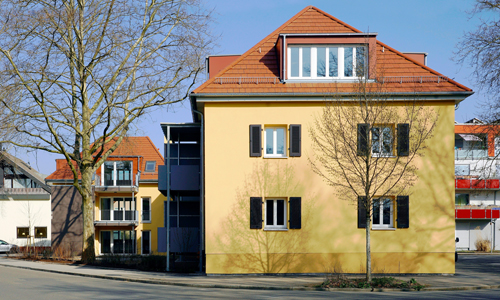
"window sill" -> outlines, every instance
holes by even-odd
[[[288,231],[288,228],[264,228],[264,231]]]
[[[276,156],[264,155],[263,158],[279,159],[285,159],[289,157],[285,156]]]
[[[393,227],[372,227],[372,230],[375,231],[394,231],[397,229]]]
[[[151,224],[152,223],[150,219],[149,221],[143,221],[140,223],[147,224]]]
[[[373,154],[372,152],[371,156],[375,158],[394,158],[398,157],[395,155],[391,155],[393,154],[389,155],[379,154]]]

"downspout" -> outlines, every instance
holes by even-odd
[[[194,109],[193,112],[199,114],[201,123],[200,132],[200,251],[199,272],[201,273],[203,272],[204,242],[204,195],[204,142],[204,118],[202,113]]]
[[[283,37],[283,43],[282,50],[283,48],[282,63],[282,75],[281,82],[284,82],[286,77],[285,71],[286,73],[286,51],[287,53],[286,44],[286,34],[284,34]]]
[[[171,143],[170,134],[170,127],[171,126],[167,127],[167,160],[166,158],[167,164],[167,202],[166,200],[167,206],[167,215],[165,219],[166,225],[166,261],[166,272],[170,271],[170,243],[169,239],[170,235],[170,202],[171,197],[170,188],[171,188],[170,183],[170,147]]]

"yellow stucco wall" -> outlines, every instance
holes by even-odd
[[[311,139],[308,132],[315,116],[321,114],[324,102],[305,102],[287,103],[253,102],[249,103],[205,103],[205,143],[206,273],[322,273],[335,268],[346,272],[359,273],[365,270],[365,229],[357,229],[357,212],[354,203],[337,199],[334,189],[326,184],[319,176],[312,172],[308,159],[312,156]],[[410,191],[410,228],[383,231],[371,230],[373,272],[404,273],[455,273],[454,256],[454,101],[443,102],[429,102],[428,106],[439,113],[439,119],[425,155],[417,164],[419,168],[419,179]],[[250,196],[263,197],[302,197],[302,230],[270,231],[249,229],[249,200]],[[249,157],[249,128],[250,124],[273,125],[302,124],[302,156],[277,159],[258,157]]]
[[[140,183],[138,192],[133,195],[136,197],[136,208],[138,212],[139,218],[138,226],[135,227],[136,237],[136,254],[142,254],[142,232],[145,230],[151,230],[151,253],[158,254],[157,227],[164,227],[163,208],[166,197],[161,194],[156,183]],[[100,198],[113,197],[131,197],[133,193],[129,192],[124,193],[97,193],[95,199],[95,212],[96,220],[100,220],[100,207],[101,203]],[[128,226],[116,226],[110,227],[98,226],[96,229],[95,243],[96,255],[100,255],[100,250],[99,235],[100,231],[113,230],[132,230],[132,228]],[[147,198],[148,196],[151,200],[151,222],[142,222],[142,198]]]

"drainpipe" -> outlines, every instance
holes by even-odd
[[[171,189],[170,182],[170,147],[171,143],[170,132],[170,127],[167,127],[167,160],[166,158],[167,164],[167,202],[166,200],[167,206],[167,214],[165,218],[166,226],[166,262],[166,272],[170,271],[170,245],[169,241],[170,233],[170,204],[171,198],[170,187]]]
[[[199,272],[202,273],[203,271],[204,235],[205,234],[204,229],[204,155],[203,157],[204,151],[204,117],[202,113],[194,109],[193,112],[199,114],[201,123],[200,132],[200,251]]]
[[[284,34],[283,37],[283,43],[282,50],[283,48],[282,63],[282,76],[281,81],[284,82],[286,77],[285,71],[286,73],[286,55],[287,51],[286,44],[286,34]]]

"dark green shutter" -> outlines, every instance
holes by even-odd
[[[3,188],[4,182],[4,173],[3,166],[0,165],[0,188]]]
[[[261,155],[261,125],[250,125],[250,157],[260,157]]]
[[[398,196],[397,199],[397,228],[409,228],[409,196]]]
[[[295,125],[290,125],[289,130],[289,144],[290,142],[289,155],[291,157],[300,157],[301,155],[301,125],[297,124],[293,124]]]
[[[367,212],[366,207],[366,196],[358,196],[358,228],[366,228],[366,216]]]
[[[398,124],[397,127],[397,148],[398,156],[408,156],[409,154],[409,124],[403,123],[405,124]]]
[[[292,229],[301,229],[301,197],[290,197],[289,204],[289,228]]]
[[[250,229],[262,229],[262,198],[260,197],[251,197],[250,200]]]
[[[357,127],[357,155],[360,156],[364,156],[368,155],[368,148],[369,128],[369,124],[364,123],[362,124],[358,124]]]

